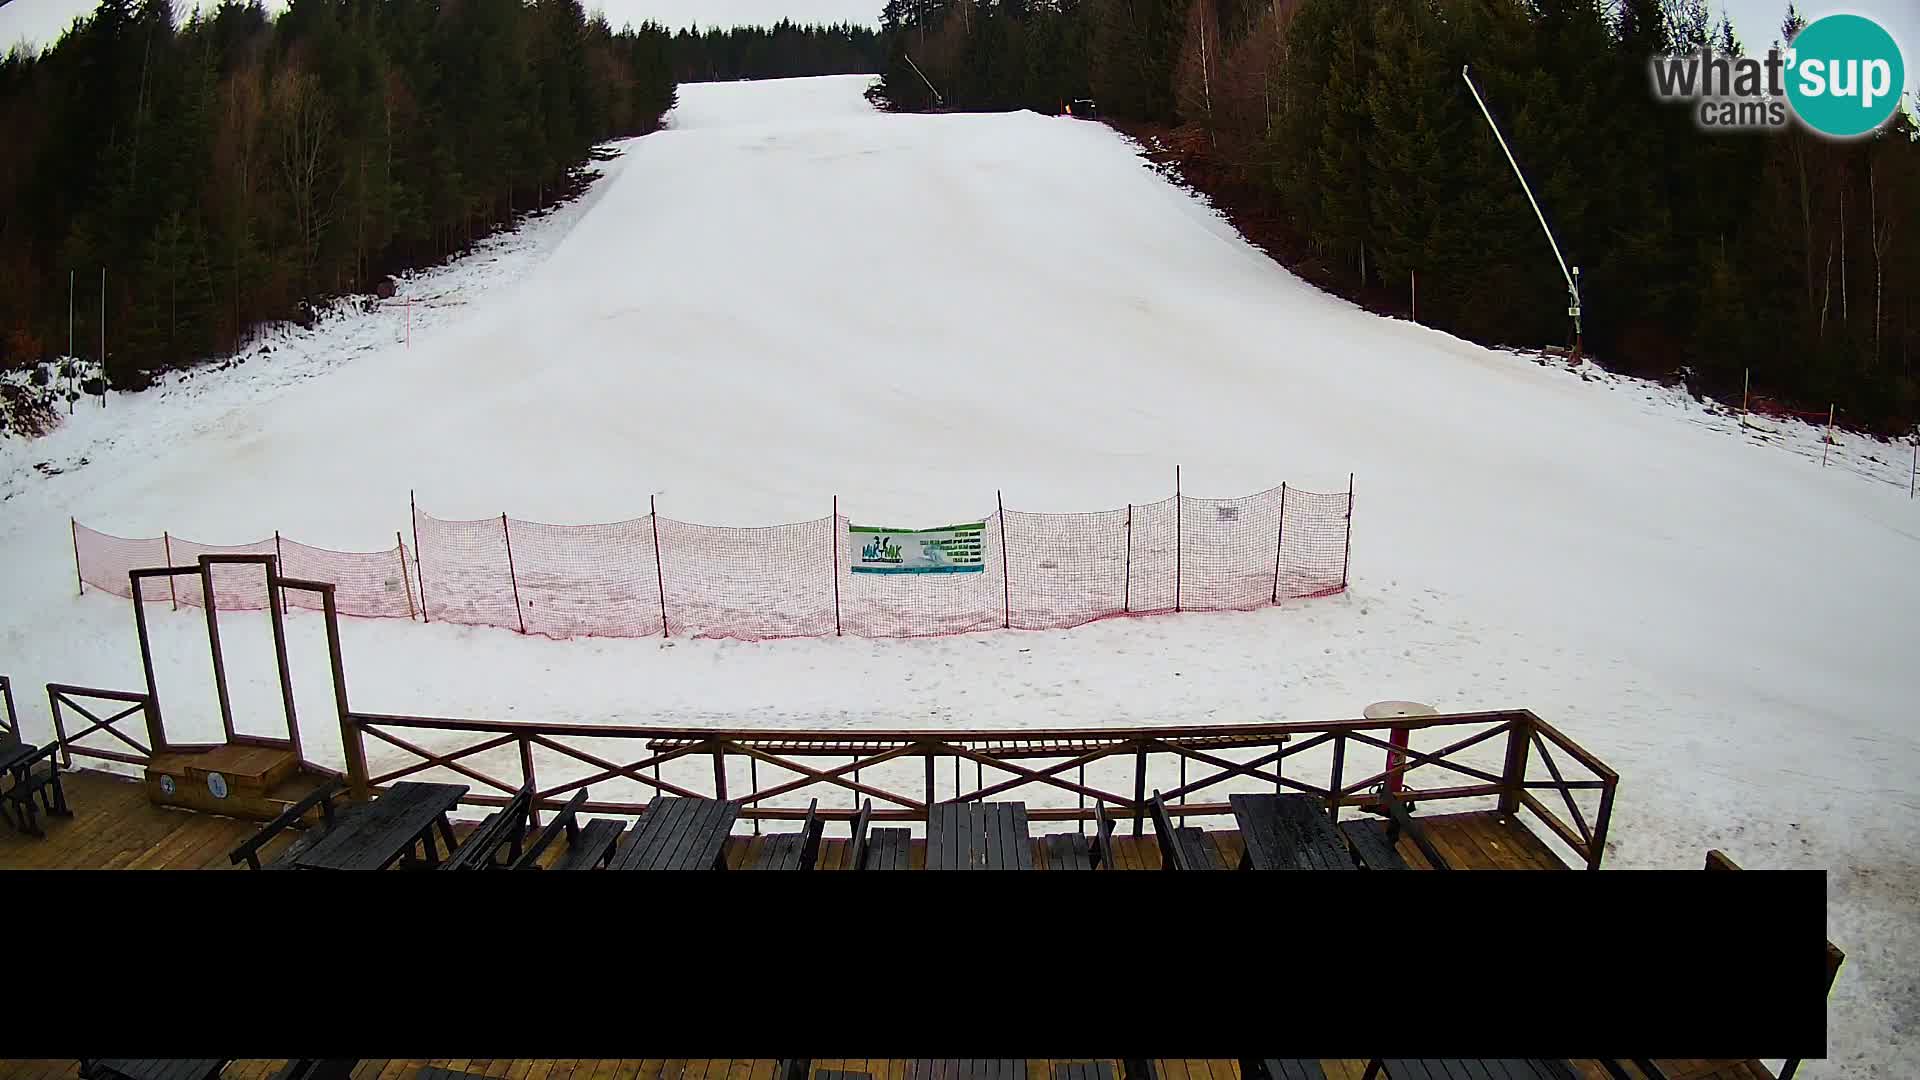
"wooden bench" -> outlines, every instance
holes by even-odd
[[[1110,869],[1117,868],[1117,862],[1113,854],[1111,836],[1114,825],[1105,812],[1103,802],[1096,805],[1095,829],[1094,836],[1090,839],[1077,833],[1050,834],[1041,838],[1050,869],[1092,870],[1104,867]]]
[[[340,777],[330,777],[322,782],[316,789],[290,806],[245,842],[230,852],[230,862],[237,865],[243,861],[253,870],[264,869],[258,857],[260,849],[281,832],[298,822],[309,812],[318,807],[322,815],[322,823],[317,827],[307,829],[272,862],[265,869],[287,869],[298,855],[323,837],[335,824],[333,798],[346,792],[346,785]]]
[[[1243,1080],[1327,1080],[1326,1073],[1318,1059],[1239,1059]]]
[[[581,827],[577,819],[578,812],[588,798],[588,789],[581,789],[542,829],[511,868],[515,870],[540,870],[539,859],[563,832],[567,838],[567,849],[552,863],[551,870],[587,870],[604,865],[611,859],[619,837],[626,823],[617,819],[596,819]]]
[[[1433,843],[1425,828],[1413,816],[1408,805],[1383,789],[1379,794],[1380,802],[1374,809],[1386,819],[1368,818],[1354,819],[1341,823],[1340,830],[1350,849],[1356,865],[1368,870],[1403,870],[1409,867],[1397,849],[1398,839],[1404,834],[1410,837],[1434,870],[1452,870],[1451,865]]]
[[[413,1076],[413,1080],[485,1080],[481,1075],[463,1072],[435,1066],[421,1067]]]
[[[85,1080],[215,1080],[230,1059],[80,1059],[79,1076]]]
[[[1197,827],[1174,828],[1160,791],[1156,790],[1149,802],[1149,810],[1153,818],[1157,840],[1161,851],[1162,870],[1224,870],[1228,868],[1216,846],[1206,839],[1204,831]]]
[[[1844,961],[1845,954],[1830,941],[1825,941],[1825,979],[1826,993],[1830,994],[1839,969]],[[1708,871],[1737,871],[1742,869],[1721,851],[1711,849],[1706,856],[1704,869]],[[1787,1059],[1783,1064],[1777,1080],[1790,1080],[1796,1074],[1802,1059]],[[1659,1080],[1657,1072],[1648,1074]]]
[[[1112,1066],[1103,1061],[1067,1061],[1054,1063],[1049,1073],[1053,1080],[1117,1080]]]
[[[361,1059],[296,1059],[289,1062],[274,1076],[272,1080],[349,1080],[352,1071]]]
[[[1488,1080],[1579,1080],[1580,1074],[1568,1061],[1557,1059],[1376,1059],[1370,1061],[1362,1080],[1371,1080],[1383,1076],[1387,1080],[1451,1080],[1460,1076],[1484,1077]]]
[[[817,862],[825,823],[817,817],[817,799],[811,802],[799,832],[777,834],[766,839],[757,858],[750,868],[758,870],[812,870]]]
[[[10,821],[15,827],[32,836],[41,837],[45,835],[38,822],[38,814],[42,808],[50,816],[71,817],[72,813],[66,802],[60,776],[57,743],[50,743],[31,751],[13,761],[5,771],[13,782],[0,796],[7,806]]]
[[[911,831],[904,828],[886,828],[869,830],[871,815],[871,800],[865,800],[852,828],[848,869],[857,870],[905,870],[910,868],[911,848]]]
[[[964,1060],[960,1059],[927,1059],[908,1061],[906,1067],[906,1080],[1025,1080],[1027,1063],[1023,1060],[995,1059]]]
[[[502,809],[488,816],[457,850],[453,851],[438,869],[447,871],[470,871],[508,868],[520,860],[531,817],[535,791],[530,781],[518,791]],[[503,860],[500,853],[503,846],[508,850]]]

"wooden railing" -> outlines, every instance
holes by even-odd
[[[149,696],[141,693],[50,683],[47,688],[56,738],[61,748],[64,766],[70,768],[75,754],[145,767],[150,761],[157,745],[165,750],[164,740],[158,735],[158,719],[154,714]],[[137,755],[114,749],[77,745],[78,740],[96,732],[104,732],[136,751]],[[113,726],[137,715],[145,727],[147,740],[144,744]],[[128,704],[121,711],[105,717],[98,715],[79,699],[90,699],[98,709],[100,701]],[[92,723],[70,735],[66,729],[63,708],[72,710]]]
[[[784,731],[502,721],[342,712],[342,740],[352,795],[361,799],[393,782],[438,770],[471,783],[468,804],[502,806],[526,783],[535,786],[537,808],[556,808],[580,789],[611,783],[636,790],[637,798],[593,798],[583,808],[595,812],[634,815],[656,794],[733,799],[756,831],[763,820],[799,820],[822,787],[846,792],[846,805],[820,807],[820,818],[851,821],[861,801],[871,799],[875,821],[921,821],[936,801],[989,799],[1020,791],[1032,820],[1087,822],[1101,803],[1116,816],[1132,814],[1136,836],[1144,831],[1151,765],[1178,762],[1178,783],[1161,794],[1181,818],[1231,815],[1222,784],[1237,778],[1320,797],[1336,818],[1342,808],[1368,809],[1380,803],[1383,784],[1421,769],[1468,781],[1427,788],[1404,785],[1397,797],[1415,804],[1492,798],[1503,813],[1535,815],[1591,869],[1600,867],[1618,774],[1528,710],[1314,723],[1094,729]],[[1388,741],[1395,729],[1458,735],[1438,750],[1401,749]],[[401,765],[375,774],[366,763],[368,738],[399,753]],[[1384,752],[1385,768],[1350,779],[1349,755],[1376,748]],[[543,756],[565,764],[542,783],[536,759]],[[746,791],[730,783],[730,765],[746,763]],[[759,773],[764,766],[793,776],[762,785]],[[1501,749],[1500,764],[1474,761],[1476,747],[1483,757]],[[1319,750],[1305,773],[1287,774]],[[1599,795],[1590,817],[1578,802]],[[976,767],[971,786],[962,775],[969,761]],[[1107,774],[1089,781],[1088,768]],[[790,795],[795,806],[773,804]]]

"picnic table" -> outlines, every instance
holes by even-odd
[[[1234,794],[1228,797],[1246,846],[1239,869],[1278,870],[1356,870],[1347,845],[1317,798],[1309,795]]]
[[[1024,802],[949,802],[934,804],[929,814],[926,867],[930,870],[1032,870],[1033,864],[1027,811]]]
[[[450,853],[456,847],[447,815],[468,791],[468,785],[398,782],[373,801],[355,804],[338,813],[334,826],[327,833],[292,859],[291,868],[314,870],[383,870],[404,857],[411,858],[415,843],[424,844],[426,860],[430,866],[440,863],[434,835],[436,826]]]
[[[728,800],[656,796],[636,826],[630,839],[615,852],[608,868],[614,870],[725,870],[725,844],[739,812],[739,804]]]

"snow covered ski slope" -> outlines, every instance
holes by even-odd
[[[586,196],[458,265],[418,277],[410,349],[397,307],[335,320],[237,368],[110,400],[38,444],[0,447],[0,669],[28,688],[52,680],[132,688],[142,681],[125,602],[74,594],[68,516],[109,532],[235,543],[279,531],[313,545],[378,550],[406,526],[409,488],[434,515],[590,522],[644,515],[649,496],[680,520],[745,526],[821,517],[835,494],[853,519],[932,527],[993,509],[1096,510],[1168,496],[1178,462],[1188,495],[1241,495],[1285,480],[1326,491],[1359,477],[1349,593],[1252,613],[1119,620],[1070,631],[899,641],[535,640],[503,631],[348,620],[345,645],[354,703],[370,710],[518,718],[850,726],[862,723],[1024,725],[1324,719],[1397,697],[1454,709],[1532,707],[1622,773],[1608,866],[1693,868],[1716,845],[1747,866],[1830,868],[1830,936],[1849,952],[1832,1007],[1832,1060],[1807,1064],[1803,1076],[1920,1076],[1920,877],[1911,823],[1920,812],[1920,737],[1912,707],[1920,642],[1920,502],[1906,499],[1906,452],[1849,440],[1823,471],[1815,436],[1794,426],[1765,445],[1675,392],[1567,372],[1362,311],[1311,289],[1251,248],[1201,202],[1165,183],[1105,127],[1030,114],[889,116],[866,107],[864,77],[686,86],[670,130],[628,143]],[[211,699],[199,612],[154,612],[170,720]],[[310,751],[337,754],[314,618],[290,619]],[[240,661],[228,642],[236,703],[277,701],[271,665]],[[23,693],[29,729],[45,730],[44,702]]]

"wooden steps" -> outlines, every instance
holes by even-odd
[[[146,788],[155,805],[194,810],[251,820],[270,820],[312,790],[325,774],[305,768],[290,749],[260,745],[230,744],[206,750],[155,755],[146,769]]]

